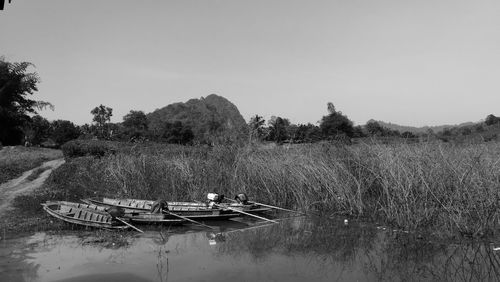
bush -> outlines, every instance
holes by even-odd
[[[96,140],[73,140],[64,144],[61,147],[64,157],[68,159],[73,158],[87,156],[102,157],[111,154],[115,154],[119,146],[116,142]]]

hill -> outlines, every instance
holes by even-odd
[[[166,123],[171,123],[179,121],[190,127],[194,134],[195,141],[202,143],[214,143],[225,142],[239,137],[246,132],[247,128],[246,122],[235,105],[225,98],[214,94],[212,94],[204,98],[196,99],[191,99],[184,103],[180,102],[171,104],[148,114],[147,117],[150,129],[154,131],[160,131]]]
[[[411,132],[417,134],[422,133],[426,133],[430,130],[431,130],[435,133],[441,132],[442,131],[448,128],[471,126],[472,126],[478,123],[468,122],[467,122],[456,125],[449,125],[429,126],[419,127],[405,126],[386,122],[382,121],[377,121],[372,119],[367,122],[376,122],[378,123],[382,126],[389,129],[393,130],[397,130],[402,133],[405,132]]]

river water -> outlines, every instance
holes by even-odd
[[[432,243],[407,233],[354,221],[344,223],[343,219],[323,220],[299,217],[284,220],[279,224],[265,224],[249,221],[209,222],[218,228],[214,232],[195,226],[165,228],[149,227],[144,234],[129,232],[109,232],[80,229],[45,233],[36,233],[17,238],[0,240],[0,282],[31,281],[121,281],[232,281],[407,281],[500,281],[500,251],[496,251],[496,245],[490,242]]]

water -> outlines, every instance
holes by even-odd
[[[453,281],[500,281],[500,251],[495,251],[495,245],[489,243],[467,242],[459,244],[437,244],[418,239],[407,233],[378,228],[373,225],[356,222],[343,223],[343,219],[320,221],[308,218],[295,218],[276,225],[258,224],[254,221],[209,223],[218,225],[218,232],[213,232],[200,228],[186,227],[167,229],[152,229],[143,234],[128,232],[107,232],[83,230],[64,231],[57,234],[36,233],[26,237],[0,240],[0,281],[121,281],[232,281]]]

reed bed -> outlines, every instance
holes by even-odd
[[[369,218],[406,230],[427,230],[445,236],[463,235],[480,237],[493,234],[498,229],[500,197],[500,144],[494,143],[467,145],[457,145],[438,143],[398,144],[359,144],[350,146],[322,143],[324,144],[283,146],[273,148],[224,146],[210,148],[194,147],[190,150],[167,146],[146,150],[138,148],[98,158],[89,157],[75,158],[53,173],[45,189],[45,197],[72,200],[87,196],[98,195],[149,199],[186,200],[204,200],[207,192],[215,192],[229,196],[244,192],[256,201],[294,209],[319,211],[328,214],[342,214]]]

